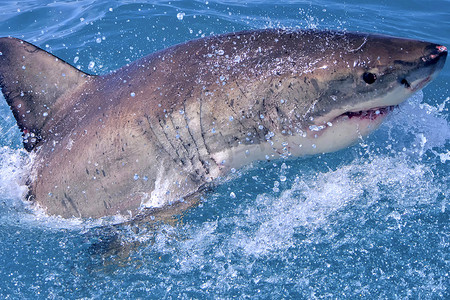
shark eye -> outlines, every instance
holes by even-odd
[[[363,73],[363,77],[362,75],[364,81],[368,84],[372,84],[376,81],[377,77],[375,74],[367,72]]]

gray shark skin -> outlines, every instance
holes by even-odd
[[[155,208],[169,207],[173,203],[181,203],[196,195],[232,170],[254,161],[335,151],[351,145],[377,128],[393,108],[436,77],[446,61],[447,49],[438,44],[371,34],[325,31],[256,30],[209,37],[187,42],[149,55],[109,74],[97,76],[84,73],[52,55],[24,41],[9,37],[0,39],[0,86],[23,134],[25,148],[34,154],[28,199],[42,207],[48,214],[64,217],[96,218],[120,214],[133,218],[144,215]]]

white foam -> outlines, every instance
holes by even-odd
[[[297,177],[291,188],[284,191],[278,198],[271,195],[259,195],[254,206],[246,207],[244,212],[246,221],[245,227],[256,226],[257,230],[248,234],[239,230],[234,233],[234,242],[249,255],[265,255],[272,251],[284,250],[293,246],[293,238],[296,228],[303,227],[312,232],[318,228],[325,230],[328,226],[329,216],[338,212],[348,206],[354,204],[370,207],[383,196],[383,191],[379,191],[381,186],[388,186],[396,192],[399,196],[396,200],[404,205],[408,204],[408,196],[412,196],[415,205],[419,194],[425,195],[420,199],[425,203],[433,198],[440,191],[431,185],[427,187],[417,186],[417,182],[427,182],[426,176],[432,176],[431,170],[420,164],[412,165],[401,158],[378,157],[370,161],[358,160],[351,164],[329,172]],[[370,198],[363,195],[370,194]]]
[[[21,206],[22,203],[21,199],[23,199],[27,191],[26,180],[27,180],[30,167],[31,157],[24,149],[14,149],[4,146],[0,148],[0,199],[6,203],[13,206]]]
[[[423,92],[421,91],[410,98],[396,111],[394,111],[393,116],[380,128],[379,133],[385,133],[385,136],[378,134],[382,140],[394,140],[398,142],[397,144],[401,149],[405,148],[404,151],[417,157],[421,157],[424,153],[437,147],[443,147],[450,138],[450,127],[446,118],[445,105],[448,101],[448,98],[436,106],[432,106],[423,102]]]

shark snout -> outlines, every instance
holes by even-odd
[[[426,45],[419,60],[417,62],[415,67],[411,69],[403,75],[399,76],[398,81],[405,87],[412,92],[414,92],[426,86],[430,82],[434,79],[444,66],[447,57],[448,51],[446,46],[431,43]],[[412,66],[415,63],[411,63]]]

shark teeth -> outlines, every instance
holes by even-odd
[[[318,133],[328,128],[328,127],[332,127],[334,123],[351,119],[370,120],[374,120],[382,116],[386,115],[395,109],[398,105],[393,106],[377,107],[366,110],[356,111],[349,111],[342,114],[325,123],[318,125],[313,124],[308,127],[309,131]]]
[[[346,116],[351,119],[352,118],[368,119],[373,120],[382,115],[384,115],[392,111],[393,111],[396,106],[386,106],[388,107],[384,107],[374,108],[369,110],[353,112],[346,112],[339,117]]]

